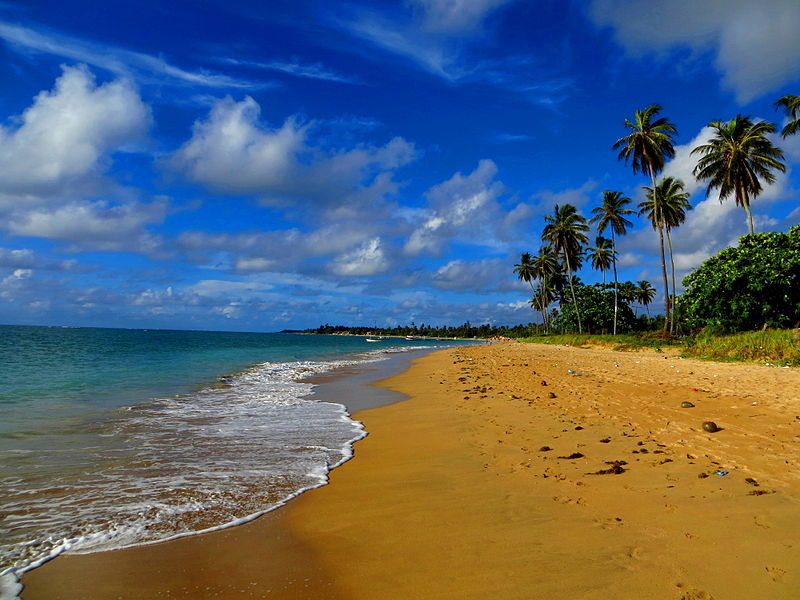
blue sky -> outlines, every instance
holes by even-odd
[[[745,211],[706,193],[692,176],[691,149],[708,138],[707,122],[745,114],[782,124],[785,117],[772,106],[778,96],[800,93],[800,4],[795,0],[573,0],[412,0],[397,2],[246,1],[132,2],[4,0],[0,2],[0,314],[1,323],[275,331],[321,324],[526,323],[535,319],[525,287],[511,273],[521,251],[537,252],[544,218],[559,203],[573,203],[587,216],[605,189],[620,190],[638,202],[647,181],[619,160],[611,147],[635,110],[656,102],[678,129],[676,156],[664,171],[685,181],[694,208],[673,239],[680,276],[746,232]],[[787,158],[787,171],[753,203],[757,230],[784,230],[800,221],[796,168],[800,158],[800,140],[775,137]],[[647,223],[635,218],[635,227],[619,243],[620,278],[661,284],[656,235]],[[580,275],[589,284],[602,278],[587,267]]]

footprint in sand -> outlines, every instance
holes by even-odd
[[[764,568],[775,583],[782,583],[783,579],[786,574],[786,570],[776,567],[770,567],[768,566]]]
[[[714,600],[714,596],[709,593],[701,590],[691,590],[686,592],[681,596],[680,600]]]

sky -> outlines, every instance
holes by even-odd
[[[620,191],[638,204],[649,181],[619,159],[612,148],[636,110],[656,103],[678,130],[675,155],[662,173],[683,179],[694,208],[672,236],[679,279],[747,231],[745,212],[730,200],[723,203],[694,179],[692,149],[709,138],[708,122],[743,114],[783,125],[786,116],[773,106],[777,97],[800,93],[800,3],[795,0],[412,0],[394,2],[202,0],[184,1],[0,0],[0,324],[269,331],[333,324],[392,326],[397,324],[526,323],[539,319],[528,303],[531,290],[511,272],[522,252],[538,253],[545,216],[567,202],[589,217],[606,189]],[[777,134],[773,141],[785,151],[787,170],[752,203],[757,231],[784,231],[800,222],[799,193],[800,136],[784,140]],[[661,293],[658,239],[648,222],[636,216],[632,230],[618,241],[620,280],[649,280]],[[585,283],[602,282],[602,275],[587,266],[579,275]]]

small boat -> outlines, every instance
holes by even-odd
[[[405,337],[406,340],[411,341],[422,339],[418,336],[412,336],[410,335]]]
[[[380,342],[383,340],[381,339],[366,338],[365,342]]]

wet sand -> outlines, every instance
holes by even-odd
[[[719,600],[800,598],[800,372],[796,369],[700,362],[652,352],[621,352],[510,343],[440,351],[417,360],[410,370],[383,383],[411,399],[356,414],[371,434],[356,445],[356,458],[332,472],[330,485],[306,493],[279,510],[249,524],[216,533],[130,550],[59,558],[25,576],[23,599],[191,598],[453,598]],[[722,429],[712,434],[701,429],[704,421],[714,420]],[[694,408],[680,408],[681,401],[692,401]]]

